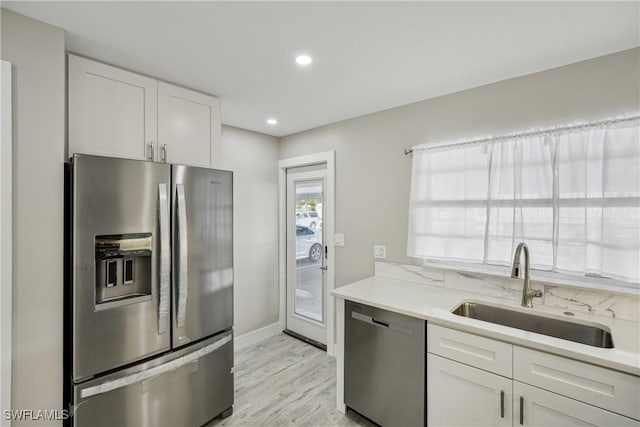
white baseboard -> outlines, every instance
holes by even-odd
[[[239,336],[235,337],[234,342],[234,351],[256,344],[263,340],[276,335],[282,332],[282,328],[280,322],[276,322],[266,326],[249,332]]]

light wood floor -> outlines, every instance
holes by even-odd
[[[336,410],[336,372],[335,359],[330,357],[323,351],[284,334],[280,334],[255,345],[238,351],[235,355],[235,401],[233,415],[223,420],[218,419],[211,422],[207,427],[230,426],[310,426],[373,426],[370,422],[352,411],[345,415]]]

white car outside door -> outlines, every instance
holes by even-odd
[[[320,260],[322,255],[322,245],[318,238],[318,235],[315,231],[308,227],[300,225],[296,225],[296,259],[301,259],[308,258],[311,262],[316,262]]]
[[[314,231],[319,223],[320,219],[317,212],[313,211],[300,211],[296,213],[296,225],[306,226]]]

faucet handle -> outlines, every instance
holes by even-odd
[[[538,298],[543,296],[543,292],[541,290],[535,289],[531,289],[529,292],[530,296],[536,298],[534,297],[538,297]]]

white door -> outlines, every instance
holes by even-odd
[[[158,81],[158,161],[187,165],[209,167],[214,166],[219,159],[220,119],[220,102],[218,98],[166,83]]]
[[[512,380],[504,377],[475,368],[444,358],[428,353],[427,360],[427,397],[428,407],[427,411],[428,425],[433,427],[444,426],[512,426]]]
[[[598,426],[606,427],[639,426],[639,422],[581,402],[516,381],[513,381],[513,388],[513,426],[550,427],[575,427]]]
[[[326,204],[324,198],[327,174],[325,166],[287,169],[287,237],[287,273],[286,288],[287,292],[286,315],[286,329],[322,344],[327,344],[326,275],[326,243],[323,221]]]
[[[80,153],[143,160],[157,160],[157,80],[94,61],[72,55],[68,55],[68,126],[69,156]]]

